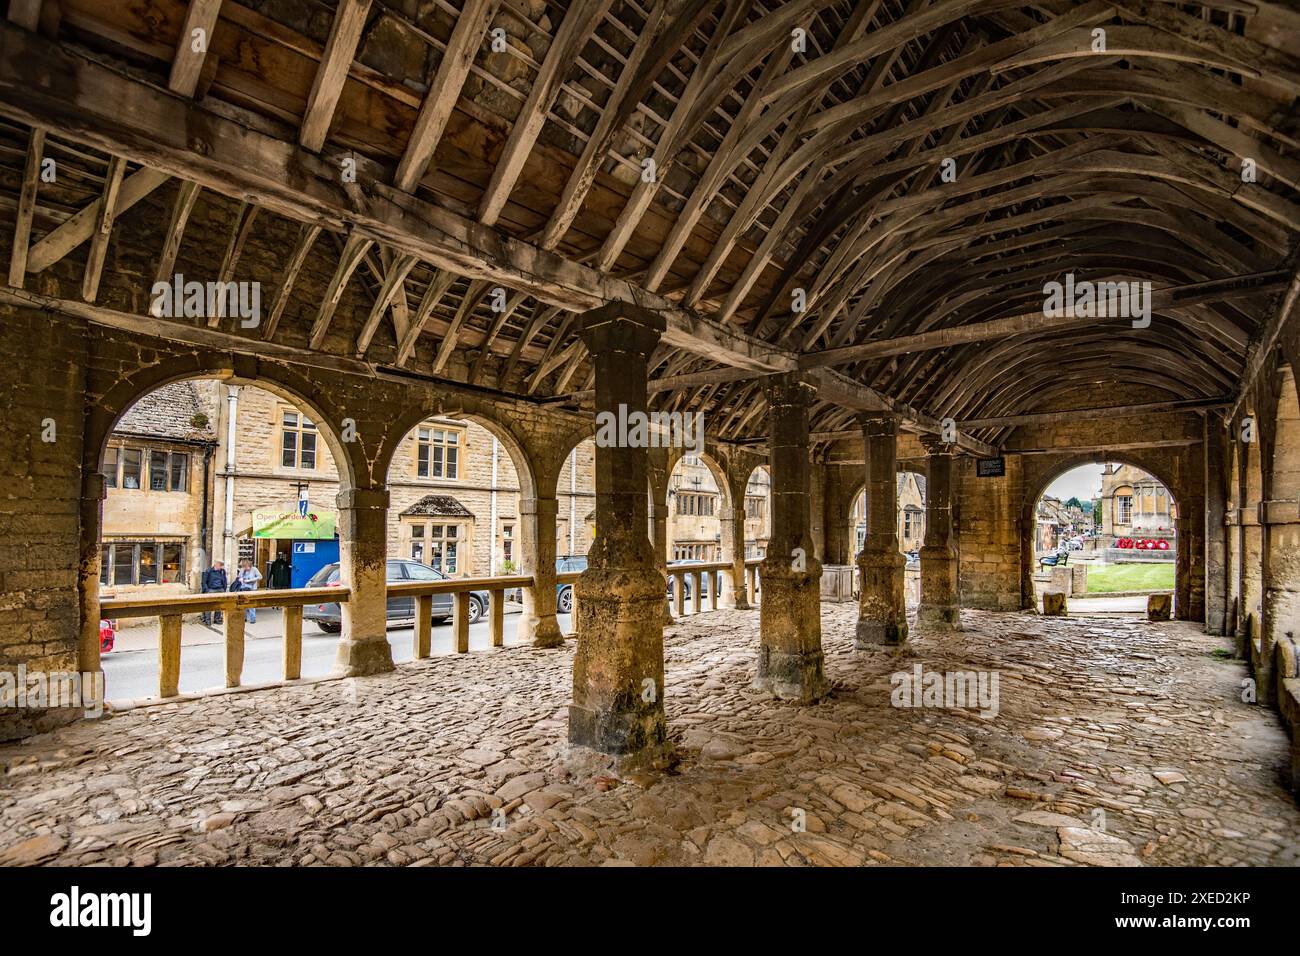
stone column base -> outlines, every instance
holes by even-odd
[[[882,646],[901,647],[907,643],[909,638],[909,628],[905,619],[896,621],[877,621],[860,619],[857,623],[855,633],[855,648],[863,650]]]
[[[921,603],[917,611],[917,626],[924,626],[930,629],[958,631],[962,630],[959,607],[948,605],[933,605]]]
[[[785,652],[761,645],[753,686],[780,699],[807,705],[815,703],[828,696],[830,687],[824,676],[823,651]]]
[[[386,638],[382,639],[352,640],[346,637],[341,638],[337,647],[334,676],[351,677],[366,676],[389,672],[395,669],[391,653],[391,648]]]
[[[574,663],[573,702],[569,710],[569,742],[621,758],[620,763],[656,762],[666,754],[666,724],[663,705],[663,623],[665,582],[662,574],[648,569],[588,568],[576,584],[579,641]]]
[[[864,551],[858,560],[860,592],[859,601],[859,617],[855,631],[855,646],[859,649],[868,649],[880,646],[898,647],[907,643],[909,633],[907,621],[903,582],[905,559],[894,547],[886,551]]]
[[[518,635],[521,641],[530,643],[537,648],[554,648],[563,646],[565,638],[559,627],[557,619],[554,615],[525,614],[521,619],[519,624]]]
[[[760,607],[760,649],[753,685],[781,699],[809,705],[825,697],[830,688],[824,674],[820,634],[820,601],[819,584],[821,565],[814,559],[808,559],[806,571],[795,571],[782,562],[768,562],[763,565],[764,599]]]

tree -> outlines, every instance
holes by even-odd
[[[1081,511],[1084,510],[1083,506],[1078,497],[1072,496],[1065,503],[1068,508],[1074,508]]]

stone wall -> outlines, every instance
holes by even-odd
[[[53,321],[46,314],[0,306],[0,353],[8,357],[0,391],[6,413],[0,417],[0,479],[4,487],[0,508],[0,669],[15,675],[20,664],[31,672],[78,671],[78,584],[83,401],[86,359],[84,329],[76,324]],[[79,711],[4,707],[0,709],[0,740],[25,736],[77,718]]]
[[[1021,505],[1023,492],[1022,458],[1010,455],[1006,461],[1006,474],[1002,477],[978,477],[975,459],[963,455],[955,460],[953,477],[955,489],[953,497],[954,530],[959,558],[959,590],[961,606],[993,610],[1014,610],[1022,606],[1020,571]]]

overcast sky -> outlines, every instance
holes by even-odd
[[[1047,489],[1046,494],[1056,497],[1063,501],[1075,496],[1082,502],[1087,502],[1100,496],[1102,478],[1103,464],[1099,462],[1077,467],[1066,472],[1055,480]]]

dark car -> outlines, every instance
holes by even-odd
[[[557,557],[556,568],[557,573],[586,571],[588,564],[587,559],[585,555]],[[571,583],[559,583],[557,587],[557,609],[559,613],[568,614],[573,612],[573,587]]]
[[[387,583],[394,584],[415,581],[429,581],[444,580],[448,577],[438,570],[413,560],[391,559],[387,563]],[[324,632],[339,633],[342,625],[341,608],[338,602],[304,606],[304,619],[314,621]],[[389,622],[414,622],[416,603],[415,596],[391,596],[387,603],[387,618]],[[322,567],[307,583],[307,587],[340,587],[340,565],[336,562]],[[435,621],[444,622],[453,615],[453,594],[434,594],[432,598],[432,616]],[[489,594],[485,591],[472,591],[469,600],[469,623],[474,623],[481,619],[489,605]]]
[[[668,562],[668,570],[667,593],[670,599],[673,595],[675,579],[671,573],[675,570],[688,569],[694,565],[702,565],[707,562],[696,560],[677,560]],[[710,593],[711,582],[715,575],[715,571],[702,572],[701,579],[702,586],[701,599],[707,598]],[[683,600],[691,600],[693,575],[687,575],[684,579]]]

